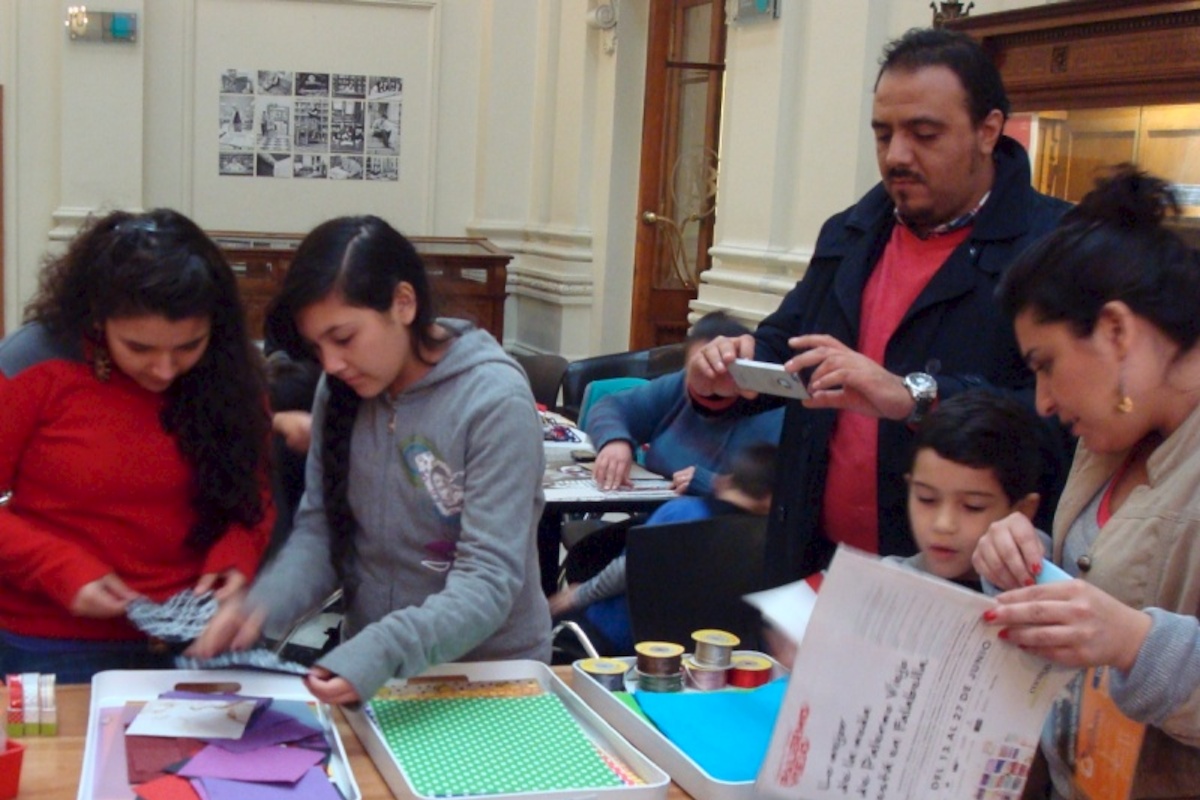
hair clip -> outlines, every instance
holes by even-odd
[[[144,215],[127,219],[118,224],[115,229],[118,233],[123,234],[134,231],[149,233],[154,233],[158,231],[157,222],[152,218]]]

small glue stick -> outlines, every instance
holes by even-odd
[[[8,699],[6,711],[6,731],[9,736],[23,736],[25,732],[24,727],[24,694],[22,686],[22,679],[20,674],[10,674],[5,678],[8,689]]]
[[[28,736],[35,736],[40,734],[39,695],[39,673],[22,673],[22,682],[24,718],[24,733]]]
[[[39,694],[40,716],[41,723],[40,732],[41,736],[52,736],[57,735],[56,678],[55,674],[39,674]]]

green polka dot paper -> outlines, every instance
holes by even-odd
[[[463,698],[420,700],[373,700],[369,705],[383,738],[418,795],[441,797],[620,787],[624,785],[557,696],[546,694],[538,696],[503,698]]]

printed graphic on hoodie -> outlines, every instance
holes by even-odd
[[[447,522],[456,521],[462,512],[464,497],[462,472],[456,472],[430,448],[429,443],[415,438],[400,447],[411,483],[423,486],[440,514]],[[427,543],[425,547],[431,557],[422,561],[422,565],[440,572],[450,570],[456,554],[454,542],[444,539]]]

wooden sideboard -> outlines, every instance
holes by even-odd
[[[409,237],[422,258],[430,278],[436,315],[467,318],[502,341],[508,263],[512,257],[485,238],[459,237]],[[247,315],[248,328],[254,338],[262,338],[265,309],[281,286],[302,234],[210,231],[210,235],[225,254],[236,274]]]

